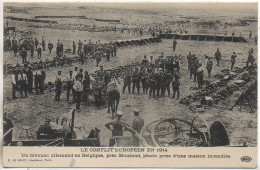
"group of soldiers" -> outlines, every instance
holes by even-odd
[[[56,76],[55,83],[55,101],[60,101],[60,97],[62,92],[62,88],[65,82],[65,84],[67,93],[66,94],[66,101],[69,101],[70,96],[70,92],[72,92],[72,97],[73,95],[72,102],[72,103],[76,103],[76,109],[79,110],[80,110],[80,105],[81,101],[83,101],[87,102],[89,97],[90,89],[90,85],[91,81],[95,81],[95,80],[86,70],[83,74],[83,69],[79,69],[78,71],[78,67],[75,67],[74,71],[70,70],[68,74],[67,74],[65,79],[61,71],[58,71],[58,75]]]
[[[150,98],[153,97],[165,96],[166,91],[168,92],[168,96],[170,96],[170,86],[172,83],[173,96],[171,97],[175,98],[175,94],[177,93],[177,99],[179,99],[180,94],[179,89],[180,83],[179,78],[180,80],[180,71],[179,73],[180,66],[178,57],[168,56],[166,58],[162,52],[158,59],[154,60],[152,55],[149,62],[145,55],[140,67],[131,67],[125,70],[123,78],[124,79],[123,94],[128,87],[128,93],[131,93],[131,83],[132,85],[132,93],[135,93],[135,89],[137,89],[137,93],[140,94],[140,87],[141,83],[143,92],[147,94],[149,89],[149,94]]]
[[[45,82],[46,74],[44,70],[40,71],[39,70],[33,71],[31,67],[24,66],[26,67],[23,68],[19,67],[18,66],[16,70],[14,70],[11,76],[12,90],[12,98],[14,99],[18,98],[16,96],[16,91],[19,91],[20,93],[21,98],[27,98],[29,93],[33,94],[33,84],[34,82],[35,91],[36,95],[44,94],[44,86]]]

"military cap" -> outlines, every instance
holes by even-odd
[[[120,116],[124,115],[123,114],[123,112],[119,111],[117,111],[117,115]]]
[[[133,112],[135,113],[139,113],[140,112],[139,109],[135,108],[133,108]]]

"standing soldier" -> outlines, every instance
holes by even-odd
[[[215,54],[215,57],[217,62],[217,66],[219,66],[219,62],[221,58],[221,53],[218,48]]]
[[[27,98],[27,81],[26,70],[21,70],[18,76],[18,81],[20,89],[21,98],[23,98],[23,93],[25,93],[25,98]]]
[[[132,123],[132,129],[139,133],[140,133],[144,125],[144,119],[139,116],[139,110],[137,109],[133,109],[134,116],[135,116]],[[139,144],[139,140],[136,136],[135,132],[132,132],[133,142],[133,146],[137,146],[138,148]]]
[[[192,70],[194,77],[194,82],[198,81],[197,80],[197,71],[199,67],[199,62],[197,58],[196,57],[193,65]]]
[[[174,38],[173,45],[173,51],[175,51],[177,44],[176,38],[175,40]]]
[[[84,100],[87,104],[89,98],[90,84],[91,79],[90,78],[90,74],[89,76],[88,71],[85,71],[85,73],[83,81],[83,102]]]
[[[73,88],[73,84],[75,80],[72,73],[73,73],[73,71],[69,71],[69,74],[67,78],[66,77],[67,87],[67,97],[66,101],[70,101],[69,100],[70,91],[74,91],[72,90]]]
[[[40,93],[43,94],[44,94],[44,86],[45,82],[46,74],[44,70],[41,71],[40,85]]]
[[[52,41],[49,41],[48,46],[48,48],[51,55],[51,52],[53,48],[53,43],[50,42]]]
[[[79,53],[82,49],[83,44],[82,44],[81,40],[79,40],[78,45],[78,55]]]
[[[79,59],[82,65],[84,64],[84,54],[83,50],[80,50],[78,54],[79,55]]]
[[[157,72],[155,74],[156,83],[157,87],[157,97],[159,97],[160,89],[161,91],[162,79],[162,75],[163,71],[162,68],[159,68]]]
[[[100,70],[98,70],[97,75],[99,78],[99,80],[103,82],[104,80],[105,74],[105,70],[104,72],[103,66],[100,66]]]
[[[116,57],[117,52],[117,48],[116,44],[113,44],[113,56],[111,57]]]
[[[39,95],[40,86],[41,78],[41,71],[37,70],[36,69],[34,76],[34,78],[35,82],[34,80],[35,85],[36,95]]]
[[[100,52],[95,52],[96,63],[96,67],[98,67],[98,66],[101,61],[102,57],[102,53]]]
[[[249,53],[248,58],[246,63],[246,67],[250,66],[249,65],[250,62],[252,68],[253,65],[255,60],[253,56],[253,51],[251,50],[249,50]]]
[[[178,79],[175,78],[172,82],[173,95],[172,98],[175,98],[175,94],[177,93],[177,99],[179,99],[180,93],[179,89],[180,83],[179,79],[177,78]]]
[[[211,74],[213,63],[211,59],[212,58],[208,58],[207,64],[206,67],[208,74],[208,78],[211,78]]]
[[[79,75],[76,77],[76,81],[74,85],[73,86],[73,87],[75,91],[75,96],[76,108],[79,112],[80,111],[80,107],[81,97],[83,90],[82,80],[80,76]]]
[[[151,57],[150,55],[150,62],[149,63],[151,68],[154,68],[155,66],[155,62],[152,55]]]
[[[134,72],[133,73],[132,77],[133,85],[132,93],[134,93],[135,89],[136,86],[137,90],[137,91],[139,95],[140,89],[140,80],[141,78],[140,73],[138,69],[138,67],[136,67]]]
[[[30,44],[31,58],[35,57],[34,56],[34,43],[32,39],[30,43]]]
[[[18,44],[16,40],[14,39],[12,42],[12,48],[14,52],[15,57],[16,56],[18,51]]]
[[[190,71],[191,64],[191,60],[192,56],[190,51],[189,54],[187,57],[188,67],[188,71]]]
[[[252,37],[252,31],[250,31],[249,35],[249,39],[253,38]]]
[[[198,89],[199,87],[201,90],[203,83],[203,70],[201,62],[199,65],[199,69],[198,67],[196,74],[197,72]]]
[[[157,85],[156,87],[155,72],[154,74],[155,70],[153,68],[148,76],[148,85],[150,89],[149,91],[149,95],[150,99],[153,92],[153,98],[155,98],[155,93],[156,89]]]
[[[23,64],[27,63],[27,52],[24,47],[23,47],[21,51],[20,50],[20,54],[22,58],[22,63],[25,63]]]
[[[73,42],[73,54],[76,54],[76,45],[74,41]]]
[[[55,93],[56,91],[55,97],[55,101],[60,101],[60,97],[62,90],[62,82],[61,71],[58,71],[58,75],[56,76],[55,85]]]
[[[132,82],[131,78],[132,80],[131,76],[132,77],[130,69],[126,70],[124,72],[124,78],[122,79],[124,79],[123,94],[124,94],[126,86],[127,88],[128,86],[128,92],[130,95],[131,89],[131,80]]]
[[[28,83],[28,91],[29,93],[33,93],[32,89],[33,87],[33,72],[31,67],[28,67],[26,74],[27,75]]]
[[[143,90],[144,91],[142,92],[147,94],[148,90],[148,73],[146,68],[142,68],[141,77],[141,81]]]
[[[112,131],[112,137],[115,136],[123,136],[123,131],[124,123],[125,122],[121,121],[121,118],[123,114],[121,111],[117,111],[117,119],[110,122],[106,124],[105,123],[106,128],[107,128]],[[110,139],[109,146],[111,147],[115,145],[115,139]],[[110,127],[111,125],[112,127],[112,128]]]
[[[35,42],[34,40],[35,46],[35,47],[36,52],[39,44],[39,43],[37,39],[35,37]]]
[[[15,99],[16,99],[16,94],[15,93],[18,88],[18,70],[14,70],[11,76],[12,88],[12,98]]]
[[[44,52],[45,50],[45,42],[46,40],[44,36],[42,38],[42,48]]]
[[[233,54],[231,56],[231,70],[233,70],[234,65],[236,61],[236,58],[237,56],[235,52],[233,52]]]
[[[147,59],[145,54],[144,57],[142,61],[142,65],[143,67],[147,67],[149,63],[149,61]]]
[[[38,58],[39,60],[41,58],[42,50],[41,42],[37,47]]]

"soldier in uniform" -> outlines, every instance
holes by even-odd
[[[202,64],[199,64],[199,68],[197,70],[197,74],[198,88],[202,88],[203,82],[203,71]]]
[[[46,40],[44,36],[42,38],[42,46],[44,52],[45,50],[45,42]]]
[[[249,63],[250,63],[252,68],[253,65],[255,60],[253,55],[253,51],[251,50],[249,50],[249,53],[248,58],[246,63],[246,67],[249,67]]]
[[[30,43],[30,44],[31,58],[35,57],[34,56],[34,43],[32,39]]]
[[[23,47],[21,51],[20,50],[20,54],[22,58],[22,63],[27,63],[27,52],[24,47]]]
[[[85,71],[85,73],[83,81],[83,102],[84,100],[87,104],[89,98],[90,86],[90,80],[91,82],[90,75],[89,76],[88,71]]]
[[[152,55],[151,57],[150,55],[150,62],[149,63],[151,68],[154,68],[155,66],[155,62]]]
[[[42,50],[41,42],[37,47],[38,58],[39,60],[41,58]]]
[[[173,44],[173,51],[177,50],[176,49],[177,43],[176,39],[174,39]]]
[[[16,97],[15,93],[18,88],[18,70],[14,70],[11,76],[12,88],[12,98],[15,99],[16,99]]]
[[[18,44],[15,38],[14,38],[12,42],[12,48],[14,52],[15,57],[16,56],[18,51]]]
[[[233,54],[231,56],[231,70],[233,70],[234,65],[236,61],[236,58],[237,56],[235,52],[233,52]]]
[[[73,42],[73,54],[77,54],[76,53],[75,49],[76,51],[76,45],[74,41]]]
[[[60,97],[62,90],[62,82],[61,71],[58,71],[58,75],[56,76],[55,85],[55,93],[56,91],[55,97],[55,101],[60,101]]]
[[[189,72],[191,65],[191,61],[192,55],[190,51],[187,57],[188,69]]]
[[[140,73],[138,69],[138,67],[136,67],[134,72],[133,73],[132,77],[133,85],[132,93],[134,93],[135,89],[136,87],[137,89],[137,91],[139,95],[140,89],[140,81],[141,77]]]
[[[83,43],[82,44],[81,40],[79,40],[78,45],[78,55],[79,53],[82,49]]]
[[[75,79],[73,75],[73,71],[69,71],[69,74],[66,79],[67,85],[67,97],[66,101],[69,101],[70,90],[71,92],[73,88],[73,86]],[[74,94],[73,95],[74,97]]]
[[[26,74],[26,70],[21,70],[18,76],[18,81],[20,90],[21,98],[23,98],[23,93],[25,94],[25,98],[27,98],[27,82],[28,82]]]
[[[199,67],[199,62],[197,58],[196,58],[193,65],[192,70],[194,77],[194,82],[198,81],[197,80],[197,71]]]
[[[116,57],[117,52],[117,48],[116,44],[113,44],[113,53],[112,57]]]
[[[177,99],[179,99],[180,94],[179,87],[180,85],[179,78],[176,79],[176,77],[172,82],[173,95],[172,98],[175,98],[176,92],[177,94]]]
[[[76,81],[74,85],[73,86],[73,87],[75,91],[75,96],[76,108],[79,112],[80,108],[80,104],[83,90],[83,86],[81,76],[78,75],[76,78]]]
[[[53,139],[53,131],[50,125],[50,119],[45,119],[45,123],[39,127],[38,131],[37,132],[37,140],[46,139]]]
[[[149,92],[149,97],[151,98],[152,93],[154,98],[155,98],[156,84],[155,75],[155,71],[156,70],[152,69],[148,76],[148,80]]]
[[[140,112],[139,110],[135,108],[136,109],[133,109],[134,116],[135,116],[133,120],[132,125],[133,130],[134,130],[139,133],[140,133],[144,125],[144,119],[139,116],[139,112]],[[136,136],[135,132],[132,132],[133,146],[137,146],[138,148],[139,144],[139,140]]]
[[[28,91],[29,93],[33,93],[32,89],[33,87],[33,72],[31,67],[28,67],[27,71],[26,72],[27,77],[28,81]]]
[[[125,124],[122,120],[121,122],[121,118],[123,114],[121,111],[117,111],[117,119],[105,124],[106,128],[107,128],[112,131],[112,137],[115,136],[123,136],[123,128],[125,125]],[[115,142],[115,140],[114,139],[110,139],[109,145],[110,147],[114,146]],[[112,125],[112,129],[111,127]]]
[[[53,48],[54,44],[53,46],[53,42],[52,44],[51,41],[49,41],[48,46],[48,48],[51,55],[51,52]]]
[[[141,77],[141,81],[143,90],[144,91],[142,92],[147,94],[148,90],[148,73],[146,68],[142,68]]]
[[[217,66],[219,66],[219,62],[221,58],[221,53],[218,48],[215,54],[215,57],[217,62]]]
[[[40,93],[43,94],[44,94],[44,86],[45,82],[46,74],[44,70],[42,70],[41,73],[40,86]]]
[[[155,77],[157,88],[156,86],[157,90],[157,97],[159,97],[161,88],[162,86],[162,76],[163,72],[162,68],[159,68],[157,72],[155,73]]]
[[[36,95],[39,95],[40,90],[39,92],[40,88],[41,76],[41,71],[37,70],[36,69],[34,76],[34,78],[35,82],[34,80],[35,85]]]
[[[145,54],[144,57],[142,61],[142,65],[143,67],[147,67],[149,63],[149,61],[147,59]]]
[[[128,88],[128,92],[130,95],[131,89],[131,85],[132,77],[131,70],[129,69],[125,71],[124,74],[124,79],[123,77],[124,81],[123,92],[124,95],[125,89],[127,86]]]
[[[208,72],[208,78],[211,78],[211,72],[213,64],[213,63],[209,57],[207,63],[206,68]]]
[[[98,70],[97,74],[99,78],[99,80],[103,82],[104,80],[105,74],[105,70],[104,72],[103,66],[100,66],[100,70]]]

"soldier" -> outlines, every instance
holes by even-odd
[[[34,56],[34,43],[32,39],[30,43],[30,44],[31,58],[35,57]]]
[[[23,98],[23,93],[25,94],[25,98],[27,98],[27,84],[28,80],[26,74],[26,70],[21,70],[18,76],[18,81],[20,89],[21,98]]]
[[[105,70],[104,72],[103,66],[100,66],[100,70],[98,70],[97,74],[99,78],[99,80],[103,82],[104,80],[105,74]]]
[[[252,37],[252,31],[250,31],[249,35],[249,39],[253,38]]]
[[[211,78],[211,72],[213,64],[213,61],[212,63],[211,58],[208,58],[208,59],[207,63],[206,68],[208,72],[208,78]]]
[[[82,65],[84,64],[84,54],[83,50],[80,50],[78,54],[79,55],[79,59]]]
[[[162,68],[159,68],[157,72],[155,73],[155,77],[157,88],[156,86],[157,90],[157,97],[159,97],[159,95],[162,85],[162,76],[163,72]]]
[[[29,93],[33,93],[32,89],[33,87],[33,72],[31,67],[28,67],[26,74],[28,81],[28,91]]]
[[[111,57],[116,57],[117,52],[117,48],[116,44],[113,44],[113,56]]]
[[[39,95],[40,86],[41,78],[41,72],[37,70],[36,69],[34,76],[34,78],[35,82],[34,80],[35,85],[36,95]]]
[[[143,90],[144,91],[142,92],[147,94],[148,90],[148,73],[146,68],[142,68],[141,77],[141,81]]]
[[[53,139],[53,132],[52,128],[50,124],[50,119],[45,119],[45,123],[39,127],[38,131],[37,132],[37,140],[44,139]]]
[[[70,91],[74,91],[72,90],[73,88],[73,86],[75,79],[73,75],[73,71],[69,71],[69,74],[66,79],[67,85],[67,97],[66,101],[70,101],[69,100]],[[74,99],[74,95],[73,93],[73,97]]]
[[[136,86],[137,90],[137,91],[139,95],[140,89],[140,81],[141,77],[140,73],[138,69],[138,67],[136,67],[134,72],[133,73],[132,77],[133,85],[132,93],[134,93],[135,89]]]
[[[87,55],[87,50],[88,46],[87,48],[88,45],[85,39],[84,42],[83,47],[84,57],[88,56]]]
[[[73,86],[73,87],[75,91],[75,96],[76,108],[79,112],[80,110],[80,106],[81,98],[83,90],[83,86],[81,76],[78,75],[76,78],[76,81],[74,85]]]
[[[73,42],[73,54],[76,54],[75,49],[76,51],[76,45],[74,41]]]
[[[35,46],[35,50],[37,51],[39,43],[39,42],[35,37],[35,42],[34,40]]]
[[[27,63],[27,52],[24,47],[23,47],[21,51],[20,50],[20,54],[22,58],[22,63]]]
[[[173,51],[177,50],[176,49],[177,43],[176,39],[174,39],[173,44]]]
[[[82,82],[84,76],[83,75],[83,69],[80,69],[78,75],[79,79],[80,77]]]
[[[55,93],[56,91],[55,97],[55,101],[60,101],[60,97],[62,90],[62,82],[61,71],[58,71],[58,75],[56,76],[55,85]]]
[[[76,80],[76,76],[78,75],[79,71],[78,72],[78,67],[75,67],[74,69],[73,76],[74,80]]]
[[[46,39],[43,35],[42,40],[42,48],[44,52],[45,50],[45,43]]]
[[[91,79],[89,73],[88,75],[88,71],[85,71],[85,73],[83,81],[83,99],[87,104],[89,97],[90,87],[90,83]]]
[[[203,82],[203,70],[201,62],[199,65],[199,69],[198,67],[196,74],[197,72],[197,74],[198,88],[202,88]]]
[[[124,79],[123,93],[124,95],[125,89],[127,86],[128,88],[128,92],[130,95],[131,89],[131,85],[132,77],[130,69],[126,70],[125,69],[124,76],[123,80]]]
[[[15,99],[16,99],[16,97],[15,93],[18,88],[18,70],[14,70],[11,76],[12,88],[12,98]]]
[[[140,112],[139,110],[135,108],[136,109],[133,109],[134,116],[135,116],[132,123],[132,129],[139,133],[140,133],[144,125],[144,119],[139,116],[139,112]],[[132,132],[133,146],[139,146],[139,140],[136,136],[135,132]]]
[[[150,55],[150,62],[149,63],[151,68],[154,68],[155,66],[155,62],[152,55],[151,57]]]
[[[48,48],[51,55],[51,52],[53,48],[53,43],[50,42],[52,41],[49,41],[48,46]]]
[[[249,53],[248,58],[246,63],[246,67],[249,67],[249,63],[250,63],[252,68],[253,65],[255,60],[253,56],[253,51],[251,50],[249,50]]]
[[[144,57],[142,61],[142,65],[143,67],[147,67],[149,63],[149,61],[147,59],[145,54]]]
[[[78,45],[78,55],[79,53],[82,49],[83,44],[82,44],[81,40],[79,40]]]
[[[112,131],[112,137],[115,136],[123,136],[123,128],[125,124],[122,120],[121,122],[121,118],[123,114],[121,111],[117,111],[117,119],[110,122],[106,124],[105,123],[106,128],[107,128]],[[115,142],[115,139],[110,139],[109,145],[110,147],[114,146]],[[112,129],[111,127],[112,125]]]
[[[96,63],[96,67],[98,67],[98,66],[101,61],[102,57],[102,53],[100,52],[95,52]]]
[[[189,72],[191,65],[191,61],[192,55],[190,51],[187,57],[188,69]]]
[[[180,93],[179,89],[180,83],[178,77],[177,79],[175,78],[172,82],[173,95],[172,98],[175,98],[175,94],[177,93],[177,99],[179,99]]]
[[[39,60],[41,58],[42,50],[41,42],[37,47],[38,58]]]
[[[215,54],[215,57],[217,62],[217,66],[219,66],[219,62],[221,58],[221,53],[218,48]]]
[[[46,74],[44,70],[42,70],[41,73],[40,86],[39,85],[40,91],[41,92],[39,93],[44,94],[44,86],[45,82]]]
[[[12,48],[14,52],[15,57],[16,56],[18,51],[18,44],[16,40],[13,40],[12,44]]]
[[[236,58],[237,56],[235,52],[233,52],[233,54],[231,56],[231,70],[233,70],[234,65],[236,61]]]

